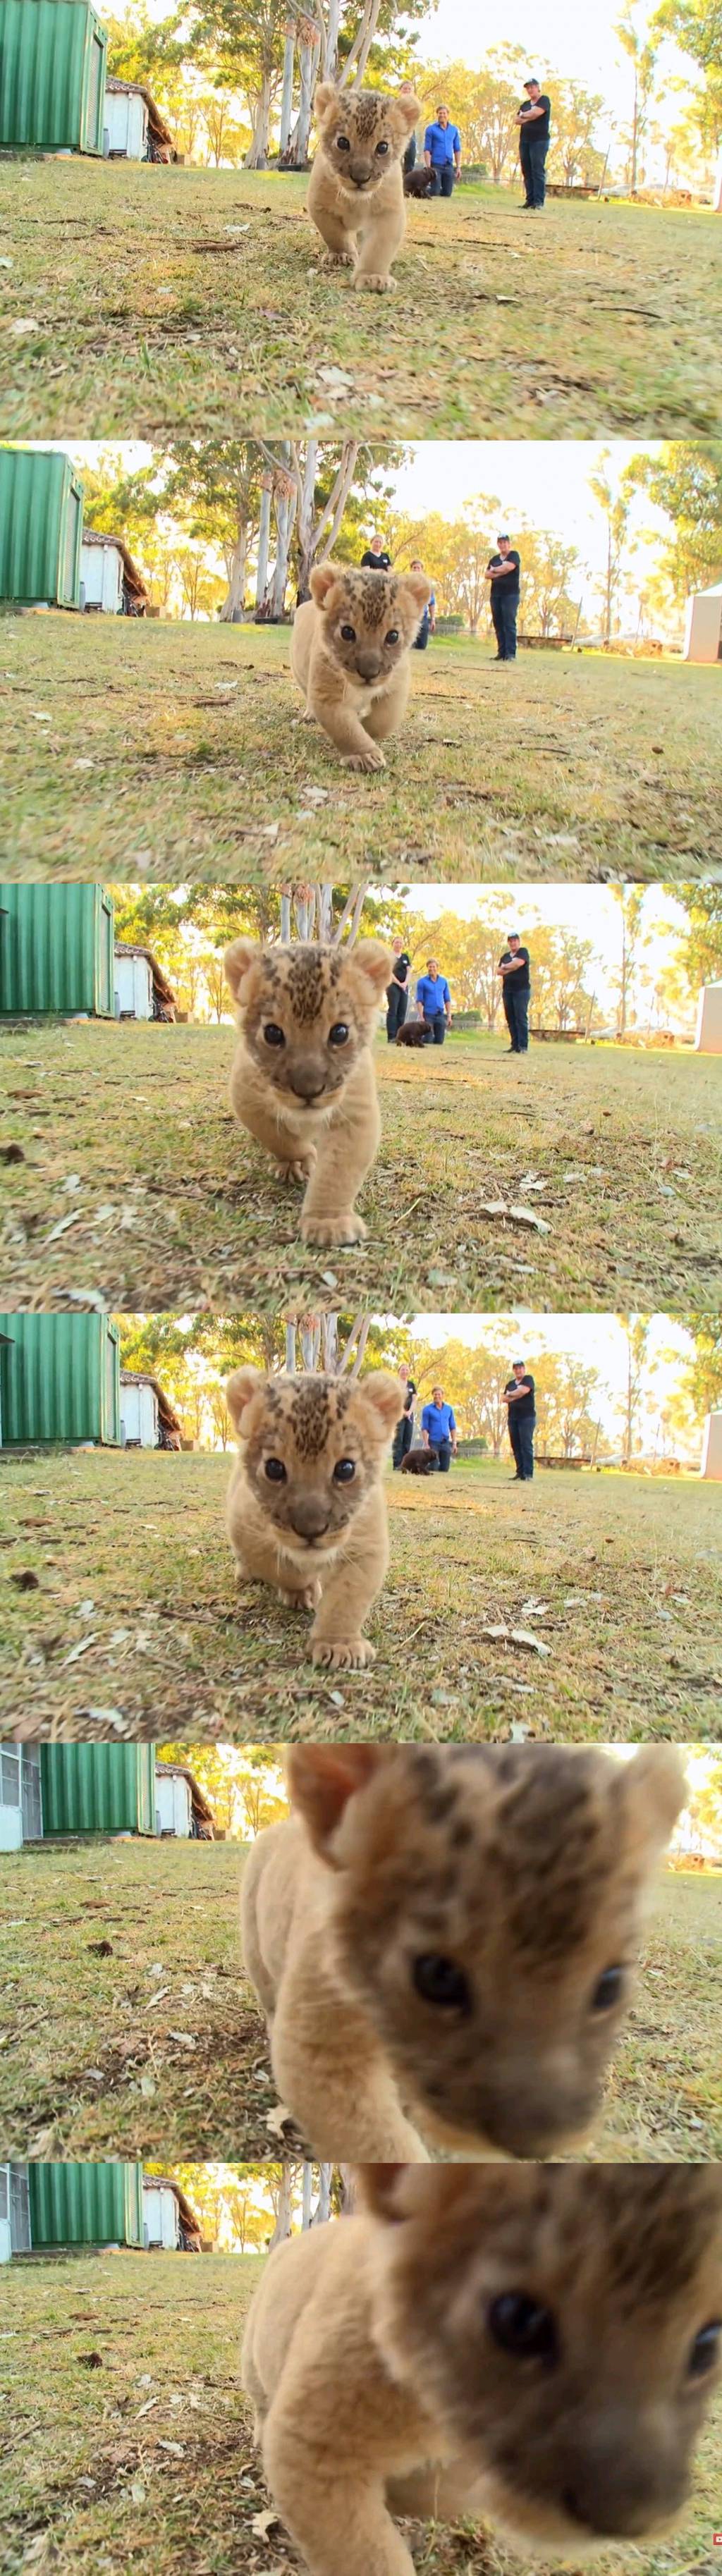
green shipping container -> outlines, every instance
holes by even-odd
[[[143,2246],[142,2164],[129,2162],[70,2162],[62,2163],[30,2162],[29,2176],[31,2238],[32,2248],[112,2244],[119,2243],[136,2247]]]
[[[71,1014],[79,1012],[112,1017],[114,1012],[114,902],[99,883],[0,883],[0,1017],[42,1013]]]
[[[0,448],[0,601],[22,604],[42,603],[69,609],[80,609],[80,569],[83,517],[83,487],[67,454],[9,445]],[[0,29],[4,2],[0,0]]]
[[[2,1446],[45,1444],[64,1445],[85,1442],[120,1444],[120,1362],[118,1330],[105,1315],[17,1314],[0,1314],[0,1415]]]
[[[134,1742],[117,1744],[104,1742],[40,1745],[43,1835],[136,1833],[150,1835],[155,1833],[155,1747]]]
[[[105,99],[107,36],[102,23],[85,0],[0,0],[0,146],[19,149],[67,150],[102,155]]]

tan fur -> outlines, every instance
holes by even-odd
[[[418,100],[410,95],[394,97],[375,90],[338,90],[332,82],[318,84],[313,102],[318,144],[309,182],[308,211],[326,246],[323,266],[352,266],[354,287],[380,292],[391,290],[395,284],[390,270],[404,238],[406,222],[402,162],[408,138],[421,112]]]
[[[462,2514],[488,2518],[526,2552],[561,2553],[572,2563],[610,2540],[636,2542],[668,2526],[688,2499],[695,2443],[719,2368],[712,2349],[703,2376],[691,2376],[690,2361],[699,2334],[722,2315],[722,2169],[713,2167],[412,2167],[391,2163],[361,2172],[361,2211],[286,2242],[270,2257],[250,2312],[243,2356],[244,2382],[253,2397],[267,2478],[275,2504],[313,2576],[413,2576],[412,2558],[392,2515],[421,2512],[440,2520]],[[523,2357],[499,2339],[499,2302],[525,2296],[548,2320],[547,2352]]]
[[[368,1231],[353,1202],[376,1156],[381,1129],[371,1049],[379,1012],[391,974],[392,958],[380,940],[362,939],[354,948],[307,943],[267,948],[241,937],[225,951],[225,975],[238,1007],[239,1041],[231,1070],[230,1099],[236,1118],[273,1157],[283,1180],[307,1180],[299,1227],[304,1242],[326,1247],[361,1242]],[[283,1044],[268,1043],[268,1028],[280,1030]],[[332,1042],[332,1032],[342,1026],[347,1032],[343,1043]]]
[[[404,1404],[402,1381],[380,1370],[360,1381],[316,1375],[267,1377],[249,1366],[234,1373],[227,1388],[227,1400],[241,1450],[229,1487],[227,1529],[241,1575],[271,1583],[287,1601],[315,1611],[311,1640],[312,1662],[332,1667],[366,1667],[376,1651],[362,1633],[364,1621],[382,1585],[388,1561],[386,1505],[381,1480],[386,1448]],[[268,1460],[284,1465],[283,1479],[268,1479]],[[353,1476],[339,1480],[340,1463],[353,1463]]]
[[[399,575],[345,567],[329,562],[315,568],[310,576],[312,597],[296,610],[291,639],[291,669],[305,697],[305,715],[315,720],[352,769],[382,769],[386,764],[378,743],[397,730],[405,713],[411,682],[410,653],[432,585],[420,572]]]
[[[483,2153],[550,2156],[589,2132],[633,1985],[641,1925],[655,1867],[684,1799],[684,1767],[673,1749],[649,1746],[623,1765],[602,1750],[551,1746],[431,1748],[317,1744],[290,1749],[287,1768],[293,1815],[258,1838],[243,1877],[242,1922],[245,1965],[272,2024],[272,2063],[278,2091],[313,2153],[329,2160],[425,2159],[425,2141]],[[468,2009],[431,2002],[416,1990],[413,1962],[430,1954],[452,1962],[468,1980]],[[620,1998],[606,2011],[592,2005],[599,1979],[612,1965],[624,1969]]]

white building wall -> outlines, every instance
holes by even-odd
[[[116,949],[114,963],[114,985],[116,1009],[117,1013],[127,1013],[139,1020],[152,1020],[153,982],[151,969],[145,956],[121,955]]]
[[[158,1419],[156,1398],[153,1389],[146,1385],[128,1386],[121,1384],[120,1395],[121,1423],[121,1437],[124,1442],[140,1441],[142,1446],[153,1448],[157,1446]]]
[[[83,586],[86,606],[99,607],[107,613],[121,614],[122,606],[123,566],[122,558],[117,548],[111,543],[102,546],[81,544],[80,580]]]
[[[172,1834],[181,1838],[189,1838],[191,1834],[192,1816],[191,1795],[187,1781],[170,1773],[165,1774],[161,1763],[156,1766],[156,1830],[158,1834]]]
[[[144,2240],[146,2247],[160,2247],[164,2250],[175,2250],[178,2243],[178,2218],[177,2205],[174,2194],[166,2187],[143,2182],[143,2214]]]
[[[140,160],[147,157],[147,132],[148,116],[145,101],[138,95],[106,92],[104,116],[104,125],[108,135],[108,151],[124,153],[130,158]]]
[[[716,981],[703,987],[699,997],[697,1025],[695,1044],[698,1051],[722,1055],[722,981]]]
[[[703,1477],[713,1480],[722,1481],[722,1411],[711,1413],[707,1418],[704,1432],[702,1460],[700,1472]]]
[[[22,1815],[20,1806],[13,1806],[0,1802],[0,1852],[11,1853],[21,1848],[23,1841]]]
[[[684,651],[684,658],[699,664],[716,664],[719,658],[722,629],[722,584],[718,587],[692,595],[687,603]]]

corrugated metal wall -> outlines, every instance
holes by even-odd
[[[101,154],[103,138],[107,37],[100,20],[85,0],[0,0],[0,144],[11,147],[78,150]]]
[[[80,559],[83,517],[83,488],[67,455],[42,449],[32,450],[10,445],[0,451],[0,599],[27,603],[38,602],[78,609],[80,594]],[[2,37],[0,32],[0,69],[2,60]]]
[[[85,1012],[112,1017],[114,1010],[114,902],[100,884],[31,882],[0,884],[0,1014]]]
[[[147,1834],[155,1833],[155,1747],[134,1742],[114,1744],[102,1741],[90,1743],[40,1745],[43,1828],[45,1836],[85,1833],[137,1832]]]
[[[2,1376],[1,1435],[3,1447],[41,1443],[72,1444],[79,1441],[101,1441],[115,1446],[120,1440],[120,1379],[119,1332],[106,1315],[13,1314],[0,1315],[0,1332],[9,1338],[0,1347],[0,1369]]]
[[[121,2242],[135,2247],[143,2245],[142,2164],[126,2162],[32,2163],[29,2167],[30,2208],[33,2251],[45,2246],[86,2245]]]

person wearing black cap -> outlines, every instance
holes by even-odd
[[[515,661],[517,645],[517,622],[520,594],[520,556],[517,550],[512,548],[508,534],[501,534],[498,539],[498,552],[489,559],[485,576],[490,585],[490,608],[497,641],[496,663]]]
[[[528,949],[521,944],[518,932],[508,933],[508,945],[499,961],[498,972],[502,981],[502,1001],[510,1037],[509,1053],[520,1054],[528,1052],[528,1015],[530,995],[530,961]]]
[[[545,168],[549,145],[551,105],[549,96],[542,92],[538,79],[531,77],[524,83],[525,97],[517,113],[520,160],[525,189],[524,212],[542,213],[545,205]]]
[[[513,1363],[513,1375],[504,1389],[510,1443],[515,1463],[515,1476],[512,1481],[533,1481],[534,1467],[533,1437],[536,1419],[534,1379],[520,1360]]]

